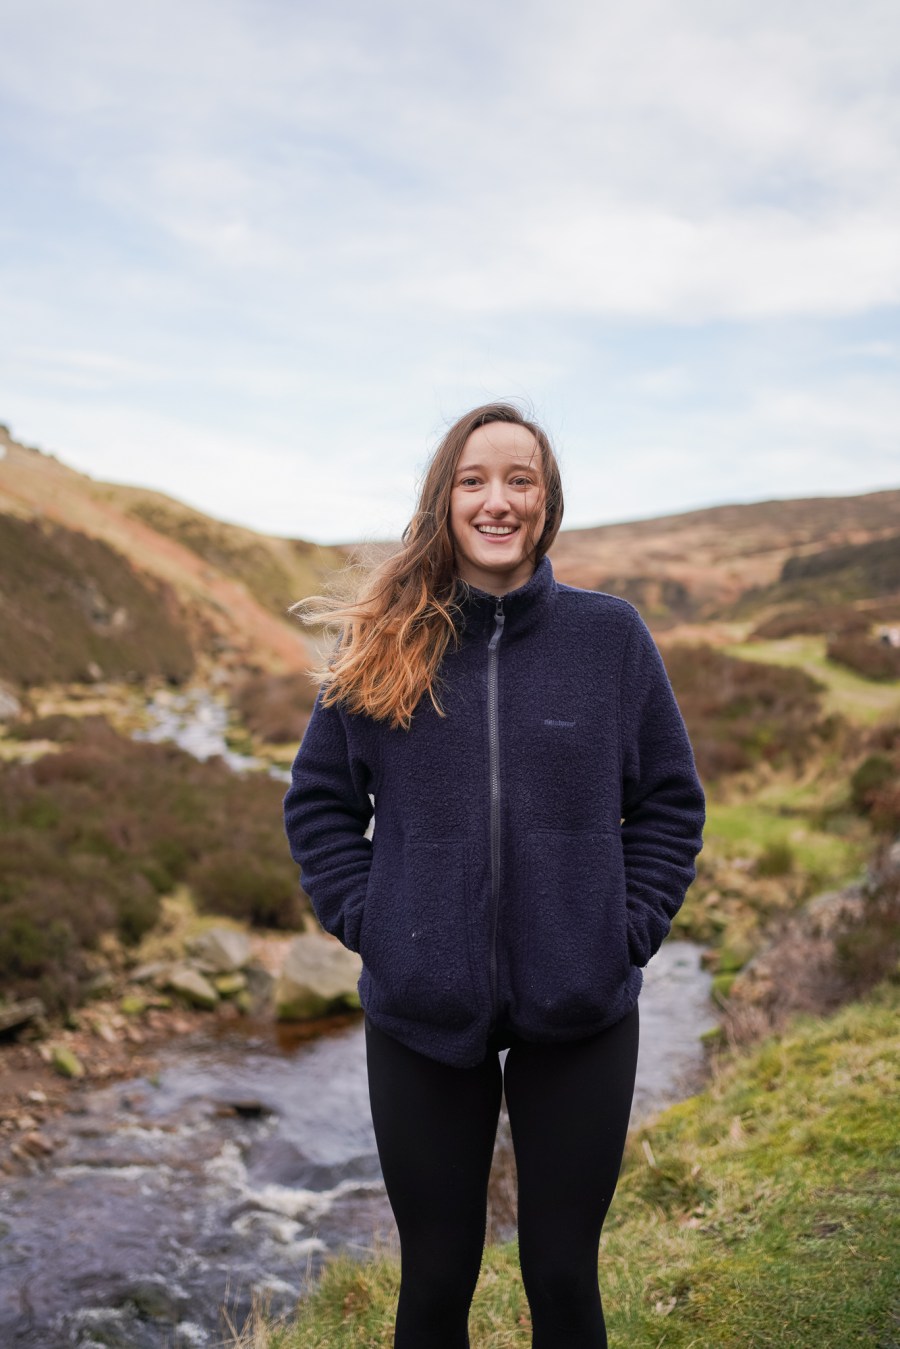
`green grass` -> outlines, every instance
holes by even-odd
[[[814,879],[816,887],[840,884],[859,873],[871,847],[870,834],[862,821],[853,820],[846,833],[825,832],[812,820],[801,815],[786,814],[780,802],[767,802],[758,798],[751,801],[730,803],[713,801],[709,803],[704,847],[712,854],[722,857],[757,857],[774,844],[788,844],[793,852],[796,868]]]
[[[720,1066],[709,1089],[662,1114],[630,1138],[623,1175],[601,1245],[600,1274],[611,1345],[640,1349],[894,1349],[900,1335],[900,1189],[897,1134],[900,988],[888,984],[829,1019],[800,1018],[782,1035]],[[254,1349],[376,1349],[390,1345],[399,1271],[393,1259],[380,1255],[361,1264],[342,1257],[330,1264],[316,1291],[290,1322],[273,1327],[261,1315],[239,1342]],[[488,1248],[472,1311],[471,1340],[476,1349],[524,1349],[531,1344],[527,1308],[518,1271],[515,1244]]]
[[[800,668],[826,686],[823,702],[825,712],[839,714],[858,724],[871,725],[891,717],[900,716],[900,681],[881,683],[866,679],[825,656],[826,638],[822,636],[799,636],[776,640],[748,642],[726,646],[723,650],[729,655],[755,662]]]

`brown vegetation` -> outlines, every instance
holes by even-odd
[[[236,686],[232,693],[232,701],[243,722],[254,735],[272,745],[298,744],[311,714],[317,691],[316,686],[306,674],[295,674],[279,676],[257,673],[248,676]]]
[[[266,775],[234,775],[220,759],[201,762],[174,746],[138,743],[120,736],[98,717],[78,723],[65,718],[29,724],[19,734],[61,740],[67,746],[38,760],[0,766],[0,978],[6,991],[40,995],[51,1008],[77,1003],[91,967],[85,956],[108,930],[127,942],[137,942],[157,921],[160,897],[180,882],[188,883],[201,907],[274,927],[292,927],[300,921],[304,906],[282,832],[280,803],[284,787]]]
[[[764,762],[798,768],[817,747],[835,733],[836,727],[832,718],[822,718],[820,707],[821,684],[800,670],[737,659],[708,647],[677,646],[665,649],[665,662],[691,736],[700,776],[709,782]]]
[[[171,588],[149,576],[139,574],[125,558],[101,541],[49,523],[0,515],[0,619],[4,631],[0,652],[0,675],[19,685],[32,685],[61,681],[162,676],[174,683],[181,683],[194,669],[194,656],[184,628],[180,607]]]

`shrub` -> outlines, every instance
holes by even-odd
[[[839,971],[852,989],[854,996],[859,996],[879,982],[897,971],[900,954],[900,857],[893,861],[890,849],[886,849],[873,865],[868,882],[863,889],[863,912],[859,921],[843,924],[836,938],[835,949]]]
[[[124,942],[135,942],[157,922],[160,896],[179,882],[197,883],[202,906],[241,917],[253,922],[285,927],[296,923],[303,907],[295,865],[288,854],[281,821],[282,784],[265,775],[235,776],[220,759],[201,762],[172,745],[135,742],[118,735],[103,721],[94,717],[81,724],[79,738],[32,763],[0,764],[0,982],[47,996],[54,1006],[76,1000],[84,973],[82,952],[96,945],[102,932],[115,931]],[[67,738],[75,733],[69,724],[57,727]]]
[[[751,634],[751,639],[768,640],[777,640],[789,637],[830,633],[843,635],[868,631],[870,624],[869,618],[851,606],[823,605],[811,605],[786,609],[772,616],[757,626]]]
[[[799,767],[816,748],[816,741],[827,736],[832,728],[820,713],[821,684],[799,669],[741,660],[709,647],[674,646],[665,651],[665,661],[690,733],[701,777],[715,779],[763,761]]]
[[[795,859],[793,849],[787,841],[773,841],[767,845],[756,860],[755,869],[757,875],[761,877],[776,877],[788,875],[793,869]]]
[[[900,680],[900,649],[864,633],[841,634],[828,642],[826,654],[829,658],[872,680]]]
[[[262,673],[249,676],[233,692],[233,701],[244,723],[255,735],[272,744],[299,743],[315,702],[317,689],[309,676],[302,672],[279,676]]]

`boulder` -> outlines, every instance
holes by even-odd
[[[44,1017],[45,1009],[43,1002],[38,998],[31,998],[7,1004],[0,1004],[0,1032],[22,1026],[36,1018]]]
[[[243,933],[230,929],[219,927],[209,929],[194,940],[190,948],[193,959],[208,973],[230,973],[242,969],[251,959],[251,949],[249,940]]]
[[[191,1005],[205,1009],[213,1009],[219,1001],[219,995],[202,973],[187,966],[177,966],[169,971],[165,986],[180,996]]]
[[[297,937],[290,947],[275,989],[276,1016],[281,1020],[307,1020],[343,1010],[360,1008],[356,985],[361,969],[360,958],[347,950],[336,940],[322,934],[308,934]]]

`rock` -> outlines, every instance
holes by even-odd
[[[143,964],[130,971],[128,975],[129,982],[142,983],[159,980],[163,982],[173,967],[173,961],[156,961]]]
[[[241,932],[225,928],[211,928],[195,939],[190,946],[191,953],[195,961],[203,967],[204,972],[213,973],[229,973],[242,969],[249,961],[251,957],[250,943],[247,937]]]
[[[105,1020],[100,1020],[94,1024],[93,1029],[95,1034],[106,1043],[111,1044],[116,1044],[119,1038],[113,1027]]]
[[[54,1151],[54,1143],[38,1130],[33,1130],[24,1134],[20,1140],[20,1146],[28,1153],[33,1156],[46,1156]]]
[[[76,1054],[67,1046],[60,1044],[50,1045],[50,1061],[52,1066],[60,1075],[70,1078],[79,1078],[85,1075],[85,1070],[84,1066]]]
[[[43,1017],[45,1013],[45,1006],[40,998],[29,998],[21,1001],[0,1006],[0,1032],[24,1025],[36,1017]]]
[[[214,978],[212,982],[219,994],[223,997],[230,997],[246,988],[247,984],[246,976],[241,971],[230,974],[221,974]]]
[[[199,971],[187,966],[177,966],[170,970],[165,985],[192,1005],[205,1009],[212,1009],[218,1004],[219,996],[215,989]]]
[[[148,1005],[146,1000],[139,995],[133,994],[126,994],[121,999],[119,1005],[121,1012],[127,1016],[135,1016],[140,1015],[146,1010]]]
[[[113,972],[109,970],[102,970],[95,974],[88,982],[85,989],[86,996],[90,998],[102,998],[113,990],[116,981]]]
[[[253,1004],[260,1006],[264,1005],[272,999],[276,982],[274,976],[266,969],[259,965],[248,965],[243,972],[246,979],[247,991]]]
[[[253,1011],[255,1006],[253,998],[248,990],[244,989],[238,993],[235,999],[235,1004],[241,1013],[248,1015]]]
[[[305,1020],[360,1006],[356,986],[361,968],[361,960],[335,940],[324,935],[310,934],[296,938],[289,950],[275,990],[276,1016],[281,1020]]]

